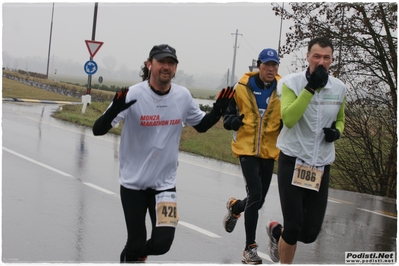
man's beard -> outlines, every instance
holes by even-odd
[[[170,76],[170,75],[166,77],[163,76],[161,72],[161,75],[159,75],[159,79],[158,79],[161,84],[166,85],[170,83],[172,79]]]

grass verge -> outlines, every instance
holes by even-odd
[[[45,100],[58,101],[65,101],[78,102],[82,100],[75,98],[48,91],[42,89],[27,85],[17,81],[9,79],[2,77],[2,97],[5,98],[33,99]]]

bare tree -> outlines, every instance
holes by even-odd
[[[117,64],[117,61],[115,57],[111,55],[110,55],[103,57],[103,64],[104,64],[106,69],[110,72],[113,72],[114,71]]]
[[[225,87],[229,86],[233,86],[236,84],[230,84],[231,80],[230,76],[231,74],[228,70],[223,76],[220,81],[220,83],[217,87],[217,89],[227,88]],[[239,79],[235,74],[234,79],[236,81],[240,80]]]
[[[338,145],[337,159],[334,165],[339,173],[339,177],[332,177],[332,182],[338,184],[344,189],[384,196],[396,197],[397,155],[397,136],[396,132],[397,116],[397,6],[397,2],[351,3],[342,2],[332,3],[299,2],[290,4],[292,10],[283,9],[276,3],[272,4],[276,15],[295,22],[286,35],[285,45],[280,48],[280,54],[289,54],[307,46],[310,39],[319,36],[326,36],[333,42],[335,49],[335,63],[331,68],[332,73],[345,82],[348,88],[345,130],[342,139]]]
[[[190,85],[191,87],[194,83],[194,79],[193,75],[190,75],[186,73],[182,70],[178,70],[174,78],[174,82],[177,84],[189,87]]]

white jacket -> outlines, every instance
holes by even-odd
[[[336,119],[341,106],[344,102],[346,93],[346,87],[343,82],[336,78],[329,76],[328,82],[324,88],[315,92],[311,101],[307,107],[305,112],[296,124],[291,128],[284,126],[277,140],[277,147],[286,155],[299,158],[303,160],[308,164],[315,166],[319,166],[328,165],[334,162],[335,158],[335,151],[334,142],[330,143],[325,141],[325,135],[323,129],[325,127],[329,128]],[[278,82],[277,93],[281,97],[283,83],[298,96],[307,84],[306,71],[303,72],[291,74],[284,77]]]

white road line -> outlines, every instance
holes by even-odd
[[[259,256],[260,257],[264,259],[274,263],[271,259],[270,256],[262,252],[259,251],[257,252]]]
[[[98,186],[91,183],[86,182],[82,182],[82,184],[84,184],[97,190],[98,190],[107,194],[114,195],[115,193],[113,192]]]
[[[2,149],[19,157],[36,164],[43,167],[67,177],[74,178],[73,176],[69,174],[54,168],[40,162],[23,155],[9,149],[4,147],[2,147]]]
[[[2,149],[8,152],[26,160],[34,163],[45,168],[60,174],[64,176],[76,179],[76,178],[71,175],[59,170],[42,163],[28,157],[16,152],[4,147],[2,147]],[[183,221],[179,221],[179,224],[203,234],[214,238],[220,238],[222,237],[218,235],[206,230],[199,227]],[[117,194],[113,192],[88,182],[81,182],[81,183],[97,190],[104,193],[111,195],[115,195]]]
[[[36,164],[50,170],[62,175],[68,177],[75,179],[78,179],[69,174],[59,170],[47,165],[28,157],[4,147],[2,147],[2,149],[19,157],[26,160]],[[106,194],[115,195],[115,193],[113,192],[98,186],[91,183],[85,182],[80,182],[83,184],[93,188],[99,191],[106,193]]]
[[[335,200],[328,199],[329,202],[338,203],[338,204],[342,204],[343,203]]]
[[[207,169],[213,170],[218,172],[242,178],[242,173],[238,171],[234,171],[222,170],[218,169],[217,166],[214,167],[202,164],[203,163],[197,163],[189,160],[183,159],[179,157],[179,162],[183,162],[189,164],[190,164]],[[271,184],[273,186],[277,186],[277,182],[272,181]],[[273,176],[276,176],[276,174],[273,174]]]
[[[352,202],[350,202],[339,199],[334,198],[330,197],[328,197],[328,201],[341,204],[355,204]]]
[[[207,166],[203,164],[194,162],[187,160],[179,158],[179,162],[183,162],[188,164],[197,165],[195,166],[201,167],[207,169],[213,170],[218,172],[227,174],[239,177],[243,176],[242,175],[242,174],[238,172],[228,171],[221,170],[211,166]]]
[[[191,229],[203,234],[204,234],[210,237],[217,238],[222,238],[222,237],[218,235],[206,230],[194,225],[183,221],[180,221],[177,223]]]

